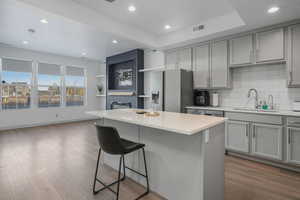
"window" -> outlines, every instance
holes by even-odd
[[[77,106],[84,105],[85,93],[86,93],[85,82],[84,68],[73,67],[67,66],[66,69],[65,81],[66,91],[66,106]]]
[[[30,108],[31,102],[31,95],[32,73],[32,61],[25,61],[10,59],[0,59],[0,63],[2,64],[1,83],[1,96],[2,108],[3,110],[10,109],[15,109]]]
[[[53,64],[39,63],[38,66],[38,74],[37,78],[38,84],[38,106],[41,107],[59,107],[61,104],[61,75],[60,66],[58,65]]]

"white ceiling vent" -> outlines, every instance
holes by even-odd
[[[194,27],[193,28],[193,32],[196,32],[204,29],[206,27],[203,25],[198,25]]]

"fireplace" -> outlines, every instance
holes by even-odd
[[[125,103],[119,102],[114,101],[116,102],[112,102],[110,106],[110,109],[113,109],[111,110],[116,109],[121,109],[132,108],[132,104],[129,102]]]
[[[144,94],[144,74],[139,72],[144,66],[144,54],[143,50],[138,49],[109,57],[106,58],[107,89],[106,105],[106,109],[135,108],[144,108],[144,100],[141,98],[139,98],[139,94]]]

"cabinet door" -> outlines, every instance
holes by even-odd
[[[288,154],[287,159],[288,157],[288,162],[291,163],[300,165],[300,128],[288,128]]]
[[[172,51],[170,52],[166,52],[165,61],[167,70],[168,69],[177,69],[178,67],[178,52],[176,51]]]
[[[282,160],[282,143],[283,127],[281,126],[272,125],[260,124],[253,124],[252,129],[252,154],[260,156],[267,158],[279,160]]]
[[[288,64],[289,74],[289,86],[300,86],[300,58],[299,54],[300,50],[300,25],[296,25],[296,26],[289,27],[289,48],[288,46],[289,54]]]
[[[230,40],[230,65],[233,66],[243,65],[247,64],[251,64],[253,61],[253,42],[252,35],[248,35],[244,36],[236,38]]]
[[[216,42],[212,43],[211,48],[211,88],[224,88],[228,87],[228,77],[229,73],[228,64],[228,45],[227,41],[219,41],[221,42]]]
[[[256,34],[256,62],[266,62],[279,60],[283,60],[284,58],[284,31],[281,27],[281,29],[277,29],[269,31],[261,32]]]
[[[193,74],[194,88],[208,88],[209,86],[210,79],[209,66],[210,63],[209,58],[209,44],[201,46],[193,48]]]
[[[245,122],[234,121],[228,120],[226,123],[226,137],[225,141],[226,145],[226,149],[247,153],[249,153],[249,123]]]
[[[192,71],[192,49],[190,48],[184,48],[186,49],[182,49],[178,51],[178,65],[179,69],[184,69],[190,71]]]

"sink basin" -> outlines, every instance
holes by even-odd
[[[232,109],[236,110],[245,111],[260,112],[272,112],[273,113],[278,111],[276,110],[267,110],[257,109],[245,107],[236,107]]]

